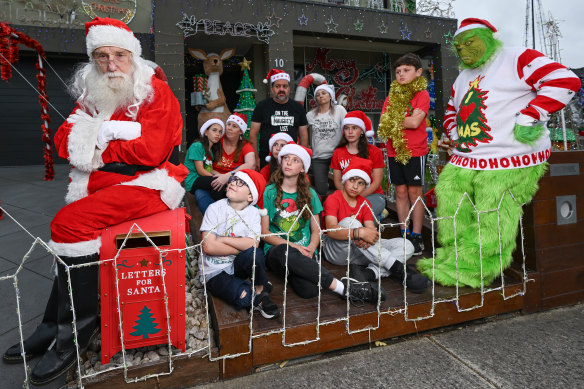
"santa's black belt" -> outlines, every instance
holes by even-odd
[[[130,176],[134,176],[138,172],[144,171],[148,171],[152,170],[156,168],[156,166],[134,165],[118,162],[108,163],[97,170],[101,171],[120,174]]]

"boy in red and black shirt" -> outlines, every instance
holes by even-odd
[[[379,131],[383,132],[381,128],[384,124],[384,116],[392,117],[405,117],[401,123],[401,130],[397,131],[389,130],[389,136],[387,140],[388,165],[390,182],[395,185],[396,203],[398,218],[404,224],[411,206],[415,204],[418,198],[422,198],[426,157],[428,152],[426,126],[425,119],[428,113],[430,105],[430,98],[426,88],[428,83],[422,76],[422,63],[420,57],[412,53],[408,53],[398,59],[395,64],[396,78],[392,85],[390,92],[384,103]],[[411,233],[405,224],[402,231],[415,247],[414,255],[420,255],[424,247],[421,234],[424,212],[423,204],[418,203],[412,213],[412,229]],[[405,98],[410,102],[400,101]],[[407,106],[405,112],[400,110]],[[402,112],[392,112],[397,109]],[[405,141],[405,147],[400,147]]]
[[[406,284],[409,290],[416,293],[421,293],[425,291],[430,283],[429,279],[408,268],[404,273],[404,261],[412,256],[414,249],[412,244],[407,240],[401,238],[389,239],[381,239],[378,231],[374,224],[374,220],[371,210],[371,205],[367,199],[360,195],[371,183],[372,161],[354,156],[342,172],[342,189],[336,191],[328,197],[324,204],[324,228],[329,230],[323,238],[322,252],[326,259],[333,264],[345,266],[350,262],[350,276],[360,281],[373,281],[380,278],[389,276],[400,283],[406,278]],[[347,242],[350,238],[351,242],[350,258]]]

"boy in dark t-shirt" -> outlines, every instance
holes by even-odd
[[[258,103],[255,108],[251,120],[251,126],[249,139],[256,152],[256,167],[258,170],[266,164],[265,158],[270,152],[268,143],[271,135],[280,132],[288,133],[294,141],[304,146],[308,146],[308,124],[304,107],[299,103],[289,98],[290,88],[290,76],[286,73],[278,69],[272,69],[264,81],[266,83],[269,78],[272,97],[266,99]],[[259,147],[258,144],[258,133],[259,135]]]

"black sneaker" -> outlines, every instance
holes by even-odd
[[[424,249],[424,247],[423,240],[421,235],[416,235],[410,234],[406,237],[411,242],[414,247],[414,250],[413,255],[421,255]]]
[[[263,291],[267,293],[267,294],[271,294],[271,293],[273,290],[273,284],[269,281],[268,280],[264,286]]]
[[[428,278],[414,270],[413,265],[407,265],[406,272],[404,274],[403,262],[396,261],[390,269],[390,273],[389,277],[403,285],[404,277],[406,280],[406,286],[409,291],[420,294],[425,292],[427,288],[431,285],[431,281]]]
[[[269,319],[274,318],[280,315],[280,311],[275,303],[271,301],[268,294],[264,291],[258,295],[259,304],[254,306],[254,310],[259,311],[264,318]]]
[[[352,264],[350,265],[349,274],[350,278],[355,279],[362,282],[376,281],[375,273],[370,269],[363,265]]]
[[[378,291],[379,291],[377,282],[362,282],[352,278],[344,277],[340,279],[345,288],[345,295],[348,295],[351,302],[356,305],[361,305],[365,302],[373,303],[377,303]],[[381,301],[386,301],[386,293],[382,286],[381,288]]]

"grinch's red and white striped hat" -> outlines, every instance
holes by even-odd
[[[472,29],[481,28],[485,28],[490,29],[493,33],[497,33],[497,29],[489,22],[487,20],[475,18],[468,18],[461,21],[460,26],[453,35],[456,36],[461,33]]]
[[[117,19],[96,17],[92,21],[85,23],[86,41],[87,53],[90,57],[94,50],[100,47],[109,46],[117,47],[128,50],[137,56],[141,56],[142,51],[140,42],[125,23]]]

